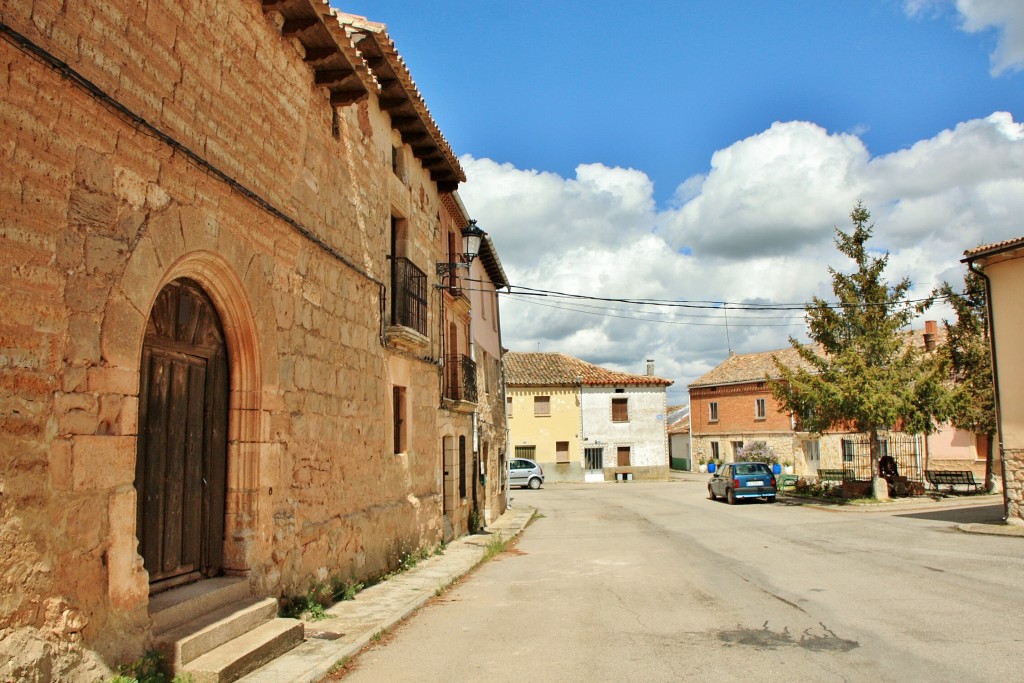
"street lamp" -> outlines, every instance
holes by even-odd
[[[438,263],[436,266],[438,276],[443,276],[449,273],[457,267],[468,268],[472,262],[479,253],[481,242],[486,233],[476,225],[476,220],[472,219],[461,231],[463,242],[463,253],[462,251],[463,262],[445,263]]]

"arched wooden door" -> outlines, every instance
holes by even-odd
[[[137,491],[137,526],[140,550],[153,589],[162,589],[222,572],[225,512],[228,387],[228,363],[223,331],[213,304],[196,282],[180,278],[168,284],[158,295],[147,324],[141,364],[138,443],[135,484]]]

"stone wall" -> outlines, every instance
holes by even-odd
[[[18,651],[38,680],[95,680],[97,668],[138,656],[148,644],[148,575],[136,550],[135,466],[141,349],[148,314],[163,285],[182,276],[198,282],[210,296],[225,328],[231,376],[228,448],[226,570],[249,576],[254,592],[275,595],[303,593],[314,579],[375,576],[394,564],[399,553],[436,542],[441,536],[438,470],[436,339],[418,356],[382,345],[388,274],[388,233],[393,207],[400,206],[410,226],[409,258],[426,270],[433,253],[439,203],[436,186],[418,162],[412,163],[407,184],[393,182],[389,156],[395,137],[374,96],[335,111],[314,82],[296,41],[281,36],[281,18],[250,1],[46,2],[39,0],[4,6],[2,21],[45,55],[11,37],[0,41],[0,155],[5,160],[0,182],[3,320],[0,329],[0,661]],[[396,456],[391,447],[391,385],[399,373],[411,396],[409,452]],[[73,79],[55,69],[46,54],[74,69]],[[0,674],[17,679],[30,674],[9,669]]]

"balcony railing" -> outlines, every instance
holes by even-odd
[[[392,262],[391,301],[391,324],[410,328],[423,335],[427,335],[427,279],[425,274],[405,257],[391,257]]]
[[[476,364],[470,357],[462,355],[448,355],[445,359],[445,375],[444,398],[452,400],[473,403],[478,402]]]

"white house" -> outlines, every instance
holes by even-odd
[[[673,382],[654,376],[652,361],[648,361],[647,375],[630,375],[623,373],[594,373],[583,381],[581,388],[581,409],[585,480],[630,480],[634,478],[667,478],[669,468],[666,391]]]

